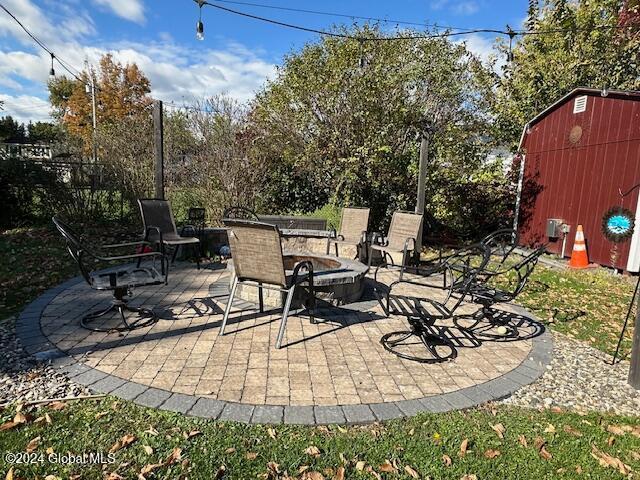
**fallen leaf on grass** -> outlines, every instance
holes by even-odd
[[[468,448],[468,440],[466,437],[461,443],[460,447],[459,456],[465,456]]]
[[[14,467],[12,466],[7,473],[5,477],[5,480],[14,480],[14,476],[13,471],[14,473]]]
[[[366,465],[367,464],[363,461],[358,461],[355,466],[356,470],[361,471],[363,471]]]
[[[348,431],[347,429],[343,427],[338,425],[337,428],[339,432],[343,433],[347,433]]]
[[[607,441],[607,445],[610,447],[614,444],[616,440],[614,436],[610,436]]]
[[[478,480],[478,477],[474,474],[466,474],[459,480]]]
[[[174,463],[175,463],[181,459],[181,455],[182,449],[178,447],[175,447],[172,451],[167,457],[164,462],[164,465],[170,465]]]
[[[18,411],[14,417],[13,422],[13,423],[18,424],[23,424],[27,423],[30,419],[30,417],[23,413],[19,411],[19,413]]]
[[[376,478],[376,480],[382,480],[382,478],[380,474],[374,470],[373,469],[371,466],[367,466],[365,470]]]
[[[594,445],[592,445],[592,450],[591,454],[594,458],[598,460],[599,464],[603,467],[610,467],[618,470],[621,474],[626,476],[631,472],[631,468],[627,465],[622,462],[619,458],[612,456],[600,450]]]
[[[312,456],[313,457],[319,457],[321,452],[320,451],[316,446],[310,446],[306,448],[304,452],[308,455]]]
[[[185,439],[189,440],[190,439],[196,436],[198,436],[202,434],[202,432],[197,430],[193,430],[188,433],[185,432],[183,435]]]
[[[534,445],[539,454],[543,459],[548,460],[552,457],[551,453],[546,450],[546,442],[543,438],[538,436],[534,441]]]
[[[324,480],[324,476],[319,472],[315,471],[308,471],[310,472],[306,472],[302,475],[301,480]]]
[[[498,450],[493,449],[489,449],[484,452],[484,456],[489,459],[492,459],[497,457],[501,455],[501,452]]]
[[[275,440],[276,438],[276,432],[273,428],[269,427],[267,430],[268,434],[271,438]]]
[[[334,474],[333,480],[344,480],[345,476],[345,468],[342,466],[340,466],[336,471],[335,476]]]
[[[576,473],[578,474],[582,474],[583,471],[581,466],[579,465],[577,465],[575,469]]]
[[[556,432],[555,426],[553,424],[549,424],[545,429],[544,432],[547,433],[552,433],[552,434]]]
[[[504,426],[500,423],[496,424],[491,426],[491,427],[496,433],[500,439],[504,439],[504,434],[506,430]]]
[[[153,453],[153,449],[152,447],[147,445],[143,445],[143,448],[147,455],[152,455]]]
[[[102,411],[97,413],[94,418],[97,420],[98,420],[103,417],[108,415],[111,412],[106,411]]]
[[[257,453],[253,452],[247,452],[245,456],[246,459],[249,460],[253,460],[257,458]]]
[[[582,435],[582,433],[569,425],[565,425],[563,428],[563,431],[577,437],[581,437]]]
[[[34,438],[27,444],[26,449],[25,449],[27,453],[31,453],[35,451],[38,448],[41,438],[40,436]]]
[[[154,436],[156,436],[158,435],[158,431],[154,428],[153,427],[149,427],[149,429],[144,431],[144,433],[148,433]]]
[[[612,434],[622,436],[626,434],[625,429],[622,428],[616,425],[608,425],[606,428],[607,431]]]
[[[419,476],[418,472],[409,466],[408,465],[404,467],[405,472],[410,476],[415,479],[418,479],[419,477]]]
[[[226,467],[223,465],[221,465],[216,472],[215,476],[214,477],[215,480],[219,480],[219,479],[223,478],[226,472]]]
[[[115,472],[111,472],[107,478],[107,480],[124,480],[124,478]]]
[[[19,425],[19,424],[12,421],[10,421],[0,425],[0,431],[3,431],[11,429]]]
[[[445,454],[442,457],[443,463],[447,466],[451,466],[452,464],[452,458]]]
[[[232,454],[236,452],[236,448],[232,447],[230,447],[225,450],[225,454]]]
[[[114,453],[121,449],[127,447],[138,439],[135,436],[130,434],[126,434],[119,440],[110,448],[109,453]]]
[[[59,411],[65,408],[66,407],[66,403],[60,401],[56,401],[49,404],[48,405],[49,408],[56,411]]]
[[[395,473],[397,470],[390,461],[386,459],[384,463],[380,465],[379,469],[381,472],[388,473]]]
[[[528,443],[525,436],[521,434],[518,436],[518,440],[520,444],[524,447],[527,447],[528,445]]]

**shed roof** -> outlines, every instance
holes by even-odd
[[[578,87],[571,91],[543,110],[530,120],[524,126],[519,144],[519,149],[521,151],[527,130],[527,128],[538,122],[562,105],[576,96],[579,95],[602,96],[602,89],[589,88],[585,87]],[[640,100],[640,91],[630,90],[609,90],[606,98],[631,99]]]

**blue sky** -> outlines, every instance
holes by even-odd
[[[191,0],[0,0],[18,18],[55,53],[77,69],[81,69],[85,59],[95,64],[103,53],[110,52],[123,63],[136,62],[151,79],[153,97],[178,103],[189,103],[198,98],[224,92],[242,100],[248,100],[275,71],[284,54],[299,48],[307,42],[316,39],[317,35],[268,24],[208,7],[203,8],[205,41],[195,40],[195,26],[198,16],[198,6]],[[519,29],[526,14],[527,1],[447,0],[346,1],[326,0],[322,2],[283,0],[244,0],[253,3],[356,15],[464,28],[504,28],[506,24]],[[0,115],[10,114],[22,121],[48,119],[48,109],[46,87],[50,60],[48,54],[37,47],[4,11],[0,10],[0,99],[5,100],[5,109]],[[254,6],[220,3],[225,7],[317,29],[329,29],[333,24],[350,23],[352,19],[275,10]],[[465,37],[469,48],[483,58],[490,54],[495,35],[475,35]],[[56,74],[65,73],[56,63]]]

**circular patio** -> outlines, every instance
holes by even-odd
[[[319,309],[316,324],[311,324],[306,314],[290,316],[282,349],[274,348],[280,317],[279,309],[260,314],[255,305],[245,302],[234,304],[226,335],[217,336],[228,297],[229,274],[223,267],[198,270],[190,264],[177,264],[170,272],[168,286],[137,288],[131,304],[155,309],[161,319],[152,326],[128,332],[98,333],[80,328],[80,317],[110,302],[110,293],[93,291],[78,278],[50,290],[29,306],[18,319],[17,333],[25,348],[33,355],[62,368],[75,381],[95,391],[115,395],[143,405],[206,417],[257,423],[295,423],[299,424],[362,423],[413,415],[422,411],[443,411],[472,406],[507,396],[540,376],[552,357],[552,338],[530,314],[515,305],[500,306],[511,323],[518,326],[519,338],[504,341],[476,338],[470,331],[447,319],[433,322],[434,331],[450,340],[456,352],[454,360],[438,363],[420,363],[402,359],[384,349],[379,339],[391,331],[406,330],[411,314],[386,316],[371,288],[358,303]],[[437,297],[438,292],[428,287],[404,286],[396,291],[416,307],[417,298]],[[386,271],[377,278],[385,284],[397,277],[397,272]],[[458,313],[472,313],[479,307],[466,303]],[[420,315],[432,316],[427,307],[419,306]]]

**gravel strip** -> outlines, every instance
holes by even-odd
[[[15,319],[11,318],[0,322],[0,403],[12,402],[17,401],[22,402],[47,398],[59,398],[63,397],[85,395],[91,393],[83,386],[69,381],[61,371],[43,362],[38,362],[26,352],[22,348],[16,337],[14,327]]]
[[[554,339],[553,359],[542,377],[532,384],[522,388],[502,402],[508,404],[534,408],[545,407],[561,407],[579,411],[598,411],[632,415],[640,415],[640,392],[628,385],[627,380],[629,369],[629,361],[618,362],[615,366],[610,365],[612,357],[579,341],[567,337],[556,332],[552,332]]]

